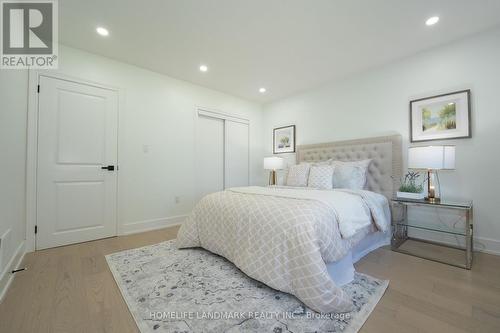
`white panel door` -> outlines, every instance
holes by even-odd
[[[196,144],[196,177],[196,186],[198,190],[199,199],[207,194],[223,190],[224,188],[224,120],[222,119],[199,115],[197,123]]]
[[[54,78],[40,76],[38,134],[37,197],[37,227],[36,248],[40,249],[103,238],[116,235],[117,165],[117,140],[118,96],[116,91]],[[102,169],[114,165],[114,170]]]
[[[225,188],[249,185],[249,124],[225,120]]]

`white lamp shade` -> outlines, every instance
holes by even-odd
[[[414,169],[439,170],[451,170],[455,169],[455,146],[425,146],[423,147],[410,147],[408,151],[408,169]]]
[[[277,157],[265,157],[264,160],[264,169],[269,170],[279,170],[284,168],[285,166],[285,161],[283,158]]]

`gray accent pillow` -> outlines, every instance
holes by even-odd
[[[334,168],[332,165],[312,165],[310,169],[308,181],[308,187],[320,189],[332,189],[333,184],[333,180]]]
[[[343,162],[345,161],[332,161],[332,166],[334,167],[333,182],[333,188],[343,188],[355,190],[360,190],[364,189],[366,184],[367,178],[367,172],[371,159],[356,161]]]
[[[294,165],[290,166],[288,172],[286,184],[288,186],[292,186],[303,187],[307,186],[307,184],[310,168],[310,164],[308,163],[301,163],[303,164]]]

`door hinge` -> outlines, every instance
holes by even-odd
[[[37,93],[40,93],[40,85],[37,85]]]
[[[36,224],[35,227],[35,234],[37,234],[38,228]]]

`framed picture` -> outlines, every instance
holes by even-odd
[[[288,153],[295,153],[295,125],[291,125],[285,127],[275,128],[273,131],[273,154]]]
[[[410,101],[410,141],[414,142],[466,138],[471,138],[471,111],[470,90],[465,90],[416,100]]]

